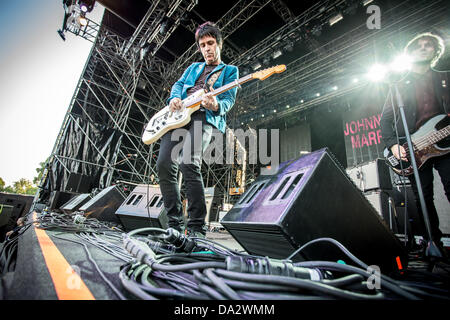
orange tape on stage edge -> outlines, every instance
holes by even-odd
[[[84,282],[78,274],[67,261],[44,230],[40,229],[35,226],[34,230],[35,230],[47,267],[51,277],[59,300],[95,300],[95,298]],[[33,221],[37,222],[37,216],[35,211],[33,214]]]

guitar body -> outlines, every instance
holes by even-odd
[[[413,134],[411,136],[412,143],[415,150],[415,160],[419,169],[424,165],[427,160],[450,153],[450,117],[447,115],[438,115],[429,120]],[[407,176],[413,174],[413,169],[410,161],[407,162],[396,159],[390,150],[384,149],[384,155],[387,162],[396,173],[400,175]],[[403,143],[403,147],[407,150],[407,143]],[[407,154],[408,161],[410,158],[408,152]]]
[[[169,106],[166,106],[155,114],[148,123],[142,137],[142,141],[146,144],[151,144],[158,140],[167,132],[184,126],[190,122],[192,113],[200,109],[200,103],[195,103],[196,100],[204,94],[204,90],[199,90],[182,101],[183,105],[183,109],[177,112],[170,112]]]

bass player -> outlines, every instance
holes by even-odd
[[[439,114],[448,114],[450,110],[450,91],[449,74],[445,72],[438,72],[433,69],[445,50],[444,42],[440,37],[431,33],[423,33],[413,38],[405,47],[405,53],[411,57],[412,61],[411,73],[397,86],[403,101],[407,124],[411,134],[415,132],[428,120]],[[439,218],[434,204],[433,183],[433,167],[437,170],[441,178],[447,198],[450,202],[450,153],[444,155],[431,158],[420,167],[419,175],[422,186],[425,202],[429,217],[432,239],[436,244],[442,248],[441,238],[442,233],[439,227]],[[397,143],[396,126],[400,138],[404,137],[405,133],[398,108],[394,112],[391,106],[386,106],[381,119],[382,137],[387,149],[391,150],[392,154],[399,160],[407,161],[407,152],[403,146]],[[418,195],[417,185],[413,175],[409,176],[415,196],[418,209],[421,208]]]

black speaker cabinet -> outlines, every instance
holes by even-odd
[[[153,227],[166,229],[168,226],[168,218],[163,203],[162,195],[159,186],[151,185],[137,185],[135,188],[127,198],[117,210],[116,213],[125,229],[127,230],[131,230],[148,227]]]
[[[95,218],[102,221],[107,221],[120,223],[115,214],[116,210],[118,209],[125,199],[125,196],[119,191],[118,187],[114,185],[104,189],[83,205],[79,209],[86,217]]]
[[[88,193],[84,193],[86,194],[81,194],[77,196],[76,196],[71,199],[60,208],[63,212],[68,214],[76,211],[82,206],[89,201],[93,197]]]
[[[57,211],[61,210],[60,208],[66,203],[74,197],[77,195],[75,193],[60,191],[51,191],[50,195],[48,207],[52,210]]]
[[[299,247],[312,240],[325,237],[335,239],[341,243],[357,257],[369,265],[378,265],[382,273],[390,271],[397,266],[396,259],[400,258],[403,266],[407,265],[406,253],[401,244],[373,207],[326,148],[325,148],[296,159],[282,163],[274,175],[260,175],[222,220],[222,224],[235,239],[248,253],[280,259],[287,258]],[[350,259],[344,255],[332,243],[320,242],[309,246],[299,255],[292,257],[293,261],[312,260],[321,260],[336,261],[340,259],[351,265]]]
[[[77,193],[87,193],[91,191],[91,177],[87,175],[76,173],[70,173],[70,174],[67,180],[65,188],[65,191]]]
[[[8,225],[14,209],[14,207],[9,205],[0,204],[0,227],[2,227]]]

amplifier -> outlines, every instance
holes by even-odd
[[[392,185],[390,171],[388,166],[383,159],[376,159],[376,160],[368,162],[352,167],[347,168],[346,171],[349,176],[360,190],[365,191],[377,189],[388,190],[392,189]]]

